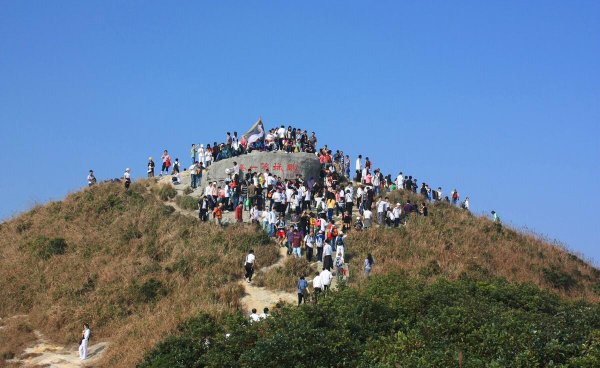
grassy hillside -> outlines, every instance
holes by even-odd
[[[531,283],[567,298],[600,302],[600,271],[558,245],[552,244],[537,236],[516,231],[504,226],[498,226],[488,219],[473,215],[469,212],[445,203],[438,203],[429,207],[429,217],[412,214],[406,226],[394,229],[383,228],[351,233],[346,242],[353,275],[360,276],[366,254],[371,252],[377,264],[372,273],[381,274],[401,271],[413,277],[432,280],[443,278],[452,280],[463,279],[485,279],[491,277],[502,277],[512,282]],[[408,199],[413,203],[423,201],[421,196],[396,190],[388,195],[392,203],[404,202]]]
[[[130,367],[140,360],[144,351],[155,344],[162,336],[173,331],[180,322],[200,312],[216,314],[232,312],[238,308],[241,287],[237,283],[243,273],[242,264],[246,250],[254,248],[262,265],[267,265],[277,260],[277,249],[264,234],[249,226],[232,226],[224,230],[175,213],[173,208],[163,204],[159,197],[165,191],[146,181],[133,184],[128,193],[118,184],[102,184],[70,195],[64,200],[37,207],[26,213],[0,225],[0,290],[4,291],[0,303],[0,316],[4,318],[20,314],[28,314],[31,328],[38,329],[53,340],[64,344],[76,342],[84,320],[93,326],[93,341],[110,340],[111,346],[104,360],[105,366]],[[2,331],[4,340],[25,339],[18,333],[30,334],[30,328],[12,328]],[[0,359],[13,353],[8,345],[0,347]]]
[[[93,328],[92,341],[108,340],[112,343],[102,363],[111,367],[129,367],[138,364],[146,352],[166,336],[186,331],[204,313],[220,323],[233,320],[235,327],[239,325],[236,315],[242,290],[238,282],[241,278],[243,256],[248,249],[254,248],[261,266],[275,263],[279,249],[263,233],[248,225],[232,226],[222,229],[179,214],[163,201],[174,198],[173,190],[147,181],[135,182],[127,193],[119,184],[106,183],[69,195],[65,200],[41,206],[0,225],[0,286],[4,297],[0,301],[0,317],[4,318],[22,314],[28,315],[27,322],[13,321],[0,331],[0,341],[11,341],[0,345],[0,362],[33,339],[32,330],[37,329],[53,340],[66,344],[76,342],[83,322],[89,322]],[[596,303],[600,300],[600,271],[561,248],[535,236],[517,232],[444,203],[431,205],[429,217],[414,215],[405,227],[394,229],[380,228],[362,232],[351,232],[347,240],[347,260],[350,264],[350,286],[363,289],[362,263],[367,253],[372,253],[376,261],[374,276],[398,275],[425,288],[447,282],[468,286],[483,280],[494,283],[499,277],[513,283],[533,285],[562,297],[561,303],[580,300]],[[283,265],[258,276],[256,283],[267,287],[293,291],[297,277],[311,269],[305,261],[289,259]],[[397,191],[389,195],[392,202],[407,200],[421,202],[418,195]],[[159,363],[149,366],[169,366],[169,353],[159,349]],[[588,337],[596,343],[597,337],[579,334],[577,341],[581,343]],[[526,298],[539,298],[536,287]],[[384,352],[390,345],[377,345]],[[194,342],[187,341],[196,355]],[[379,297],[373,294],[365,302]],[[166,341],[180,341],[172,337]]]

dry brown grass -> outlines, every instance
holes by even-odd
[[[15,357],[26,347],[35,341],[36,337],[33,332],[33,328],[30,324],[26,316],[22,315],[18,315],[11,318],[7,318],[0,320],[0,367],[17,366],[6,362]]]
[[[505,226],[499,227],[487,218],[477,216],[446,203],[439,203],[429,207],[429,216],[425,217],[413,214],[406,226],[396,229],[375,228],[368,231],[351,233],[348,238],[346,251],[351,264],[351,274],[362,274],[363,263],[367,253],[371,252],[376,262],[373,273],[384,273],[402,270],[413,276],[434,279],[441,277],[452,279],[471,277],[475,278],[502,277],[513,282],[532,283],[544,289],[549,289],[567,298],[599,301],[600,271],[558,245],[551,244],[537,236],[516,231]],[[401,191],[388,194],[393,203],[407,200],[422,202],[422,197]]]
[[[58,343],[71,343],[77,339],[83,322],[89,322],[93,329],[92,341],[111,340],[111,345],[101,365],[109,367],[130,367],[139,362],[145,351],[165,336],[173,332],[179,323],[201,311],[220,314],[238,309],[242,288],[238,283],[244,273],[243,262],[246,251],[253,247],[261,267],[274,263],[278,257],[278,248],[253,226],[238,225],[222,228],[180,215],[158,198],[161,191],[152,180],[133,183],[128,193],[118,184],[103,184],[69,195],[64,201],[47,203],[0,225],[0,290],[4,291],[0,303],[0,317],[28,314],[30,325]],[[563,249],[533,235],[520,233],[505,227],[498,229],[492,222],[446,204],[430,206],[430,217],[413,216],[406,227],[398,229],[374,229],[363,232],[351,232],[346,242],[346,260],[350,262],[351,275],[361,274],[364,257],[370,251],[377,261],[373,273],[404,271],[411,275],[428,279],[501,276],[511,281],[532,283],[571,299],[600,300],[595,291],[600,287],[600,272]],[[298,276],[312,274],[306,261],[288,258],[282,267],[256,274],[256,284],[294,292]],[[18,350],[30,341],[31,335],[6,328],[2,336],[12,336],[11,344],[0,341],[2,349]],[[415,195],[398,191],[389,195],[394,202],[401,198],[418,199]]]
[[[312,278],[315,269],[311,267],[306,258],[296,258],[292,256],[288,256],[284,261],[282,267],[274,267],[265,272],[258,272],[253,280],[256,286],[267,287],[268,289],[279,290],[290,292],[295,292],[298,281],[301,276],[304,276],[308,279]]]
[[[0,289],[4,291],[0,304],[0,316],[9,317],[18,314],[28,314],[31,325],[56,342],[65,343],[75,342],[84,321],[91,323],[94,341],[111,340],[111,347],[102,363],[105,367],[130,367],[139,362],[144,352],[176,327],[179,322],[201,311],[221,313],[237,309],[242,290],[236,282],[243,277],[243,262],[246,251],[252,247],[264,266],[277,261],[277,250],[263,233],[250,226],[215,227],[175,213],[156,196],[152,181],[133,183],[128,193],[118,184],[102,184],[70,195],[63,201],[40,206],[0,226]],[[56,249],[54,239],[64,239],[66,247],[64,254],[51,255]]]

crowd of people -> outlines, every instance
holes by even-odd
[[[357,156],[352,176],[350,156],[339,150],[334,152],[325,145],[320,150],[316,150],[317,140],[314,131],[309,135],[307,130],[282,126],[266,131],[263,138],[249,143],[245,136],[238,138],[237,132],[227,133],[224,143],[202,144],[192,144],[189,152],[191,164],[188,168],[190,172],[192,189],[202,187],[202,180],[205,170],[214,162],[258,150],[314,153],[322,166],[319,178],[305,178],[298,174],[295,179],[283,178],[267,170],[254,172],[250,169],[243,172],[235,161],[228,171],[228,179],[221,185],[215,182],[206,185],[198,201],[199,218],[202,222],[212,220],[222,226],[224,213],[234,212],[236,222],[250,222],[259,226],[280,245],[287,248],[287,255],[295,257],[305,257],[310,262],[321,262],[323,271],[309,280],[302,278],[298,281],[298,303],[305,301],[309,282],[313,284],[313,300],[330,286],[332,272],[341,277],[345,274],[345,240],[349,231],[360,231],[375,226],[397,227],[406,225],[412,216],[429,216],[429,203],[444,201],[469,211],[469,197],[462,200],[456,188],[445,197],[441,187],[434,189],[427,182],[420,183],[412,176],[400,172],[393,178],[374,166],[369,157]],[[172,160],[168,151],[164,150],[161,156],[161,169],[159,175],[171,175],[172,184],[181,184],[179,159]],[[400,189],[420,194],[422,199],[419,203],[391,203],[387,193]],[[251,283],[256,261],[254,254],[250,251],[244,264],[246,281]],[[375,262],[370,253],[364,260],[364,274],[369,275]],[[155,162],[149,156],[146,176],[155,177]],[[127,168],[122,178],[127,190],[131,182],[131,170]],[[88,185],[93,186],[97,181],[91,169],[88,176]],[[499,222],[497,214],[493,212],[494,221]]]

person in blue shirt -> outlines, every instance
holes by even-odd
[[[304,302],[305,304],[306,300],[306,294],[308,294],[308,282],[306,281],[304,276],[301,276],[297,286],[298,300],[298,306]]]

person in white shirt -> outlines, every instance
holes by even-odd
[[[257,205],[256,204],[251,208],[250,213],[251,222],[254,223],[258,224],[260,221],[260,212],[258,209]]]
[[[281,215],[284,215],[285,211],[284,204],[284,197],[283,193],[281,193],[280,189],[277,189],[272,195],[271,201],[274,208],[276,212],[277,212]]]
[[[252,310],[252,313],[250,315],[250,319],[252,323],[257,322],[261,319],[260,318],[258,314],[257,315],[257,311],[254,307]]]
[[[362,166],[361,161],[362,157],[360,154],[356,160],[355,167],[355,169],[357,174],[359,174],[360,173],[362,169]]]
[[[327,269],[323,269],[319,276],[322,286],[324,292],[328,291],[333,277],[331,272]]]
[[[395,182],[397,189],[401,189],[403,188],[404,180],[403,174],[404,173],[400,172],[395,181]]]
[[[372,211],[368,210],[370,209],[366,209],[363,211],[364,221],[364,228],[370,228],[372,225]]]
[[[323,248],[323,269],[325,269],[330,270],[333,266],[332,251],[332,247],[329,242],[325,241]]]
[[[131,177],[130,170],[131,169],[127,168],[126,169],[123,176],[124,180],[124,185],[126,190],[130,188],[129,187],[131,183]]]
[[[385,199],[380,199],[377,203],[377,219],[379,224],[382,225],[384,220],[385,213],[386,213],[389,206],[388,197],[385,197]]]
[[[345,253],[344,244],[345,243],[341,242],[337,244],[336,249],[336,260],[339,256],[342,264],[344,263],[344,257]]]
[[[254,251],[251,249],[247,255],[245,259],[245,261],[244,265],[246,273],[245,274],[245,280],[249,283],[251,282],[254,271],[256,261],[255,258]]]
[[[396,203],[396,205],[393,210],[394,220],[394,226],[397,227],[399,226],[400,218],[402,209],[400,203]]]
[[[79,347],[79,356],[81,360],[85,360],[87,357],[87,352],[89,340],[91,332],[89,325],[87,324],[88,323],[84,324],[84,329],[82,333],[82,338]]]
[[[95,184],[97,180],[96,179],[94,175],[94,174],[93,170],[89,170],[89,173],[87,177],[88,185],[89,186],[91,186]]]
[[[307,255],[306,253],[307,261],[312,263],[313,249],[316,241],[314,235],[309,232],[306,236],[305,234],[304,240],[307,250]]]
[[[268,232],[269,222],[269,212],[267,211],[261,211],[261,217],[262,227],[265,232]]]
[[[198,155],[198,159],[201,163],[202,162],[204,168],[206,165],[206,161],[204,145],[202,144],[200,144],[198,149],[197,150]]]
[[[311,206],[312,194],[310,189],[306,189],[304,197],[304,201],[303,210],[309,209],[310,210],[311,210]]]
[[[390,208],[387,209],[386,220],[386,225],[390,227],[394,226],[395,222],[395,215],[393,214],[393,210]]]
[[[315,304],[318,300],[319,295],[322,291],[322,284],[319,272],[316,272],[315,276],[314,277],[311,282],[312,282],[313,286],[314,294],[313,292]]]

